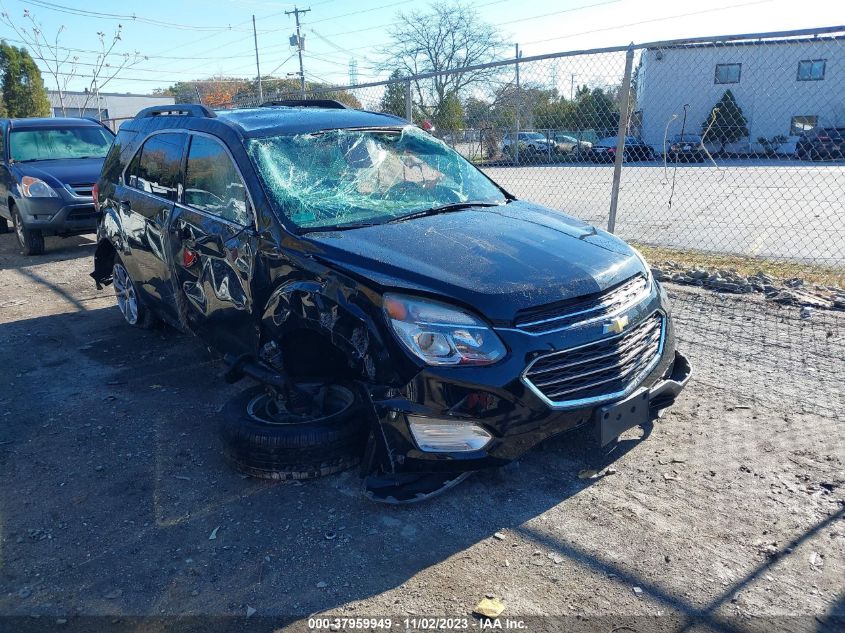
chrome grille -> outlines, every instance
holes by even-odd
[[[649,286],[647,279],[641,275],[637,275],[601,293],[586,296],[550,307],[534,310],[528,315],[521,316],[516,319],[515,327],[532,334],[539,334],[563,330],[608,318],[623,312],[636,305],[648,296]]]
[[[94,184],[69,184],[68,186],[73,193],[77,196],[82,197],[91,197]]]
[[[560,408],[593,404],[623,397],[632,391],[648,371],[656,365],[662,350],[664,319],[661,313],[655,313],[627,332],[581,346],[541,356],[533,361],[523,374],[523,381],[550,405]]]

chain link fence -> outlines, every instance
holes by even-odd
[[[389,82],[308,90],[305,98],[336,99],[354,107],[397,114],[434,133],[518,197],[554,208],[613,231],[642,250],[660,279],[668,281],[678,317],[680,344],[693,353],[699,378],[720,389],[729,380],[749,401],[776,404],[785,397],[817,413],[842,415],[845,358],[845,26],[807,30],[665,42],[562,53],[509,61],[448,73],[431,73]],[[235,107],[258,105],[257,95],[241,94],[232,101]],[[302,98],[296,93],[265,94],[264,100]]]

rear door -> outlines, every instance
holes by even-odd
[[[184,150],[187,142],[187,134],[177,132],[155,133],[146,140],[130,162],[121,181],[116,187],[115,196],[125,238],[129,248],[124,263],[133,279],[145,293],[147,299],[163,312],[172,317],[177,317],[169,251],[167,247],[167,230],[175,204],[179,197],[182,184],[181,168]]]
[[[182,199],[175,207],[170,226],[170,249],[176,277],[177,297],[182,315],[188,326],[215,347],[236,354],[254,352],[258,342],[258,316],[253,314],[252,281],[255,267],[256,237],[253,207],[242,177],[225,145],[217,137],[191,132],[185,166],[185,181]]]

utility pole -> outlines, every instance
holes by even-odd
[[[252,17],[254,36],[255,49],[256,63],[256,68],[258,80],[259,106],[263,101],[263,92],[262,81],[259,64],[259,56],[258,51],[257,36],[256,23],[254,13]]]
[[[305,82],[303,60],[302,56],[303,46],[303,39],[300,33],[300,25],[299,16],[310,11],[310,9],[299,10],[295,5],[294,11],[285,11],[286,15],[294,14],[296,22],[296,35],[295,37],[298,54],[300,71],[299,70],[301,95],[304,100],[305,98]],[[291,38],[292,41],[295,38]]]
[[[571,73],[571,80],[570,101],[574,100],[575,80],[576,75],[575,73]]]

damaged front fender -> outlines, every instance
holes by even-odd
[[[272,292],[266,304],[262,319],[263,339],[267,341],[280,339],[302,329],[309,330],[318,334],[340,351],[347,360],[348,368],[352,369],[360,379],[373,384],[395,384],[399,379],[387,346],[374,321],[380,313],[380,308],[370,294],[339,279],[336,274],[330,274],[321,280],[293,280],[285,282]],[[287,358],[291,362],[296,362],[296,358]]]

